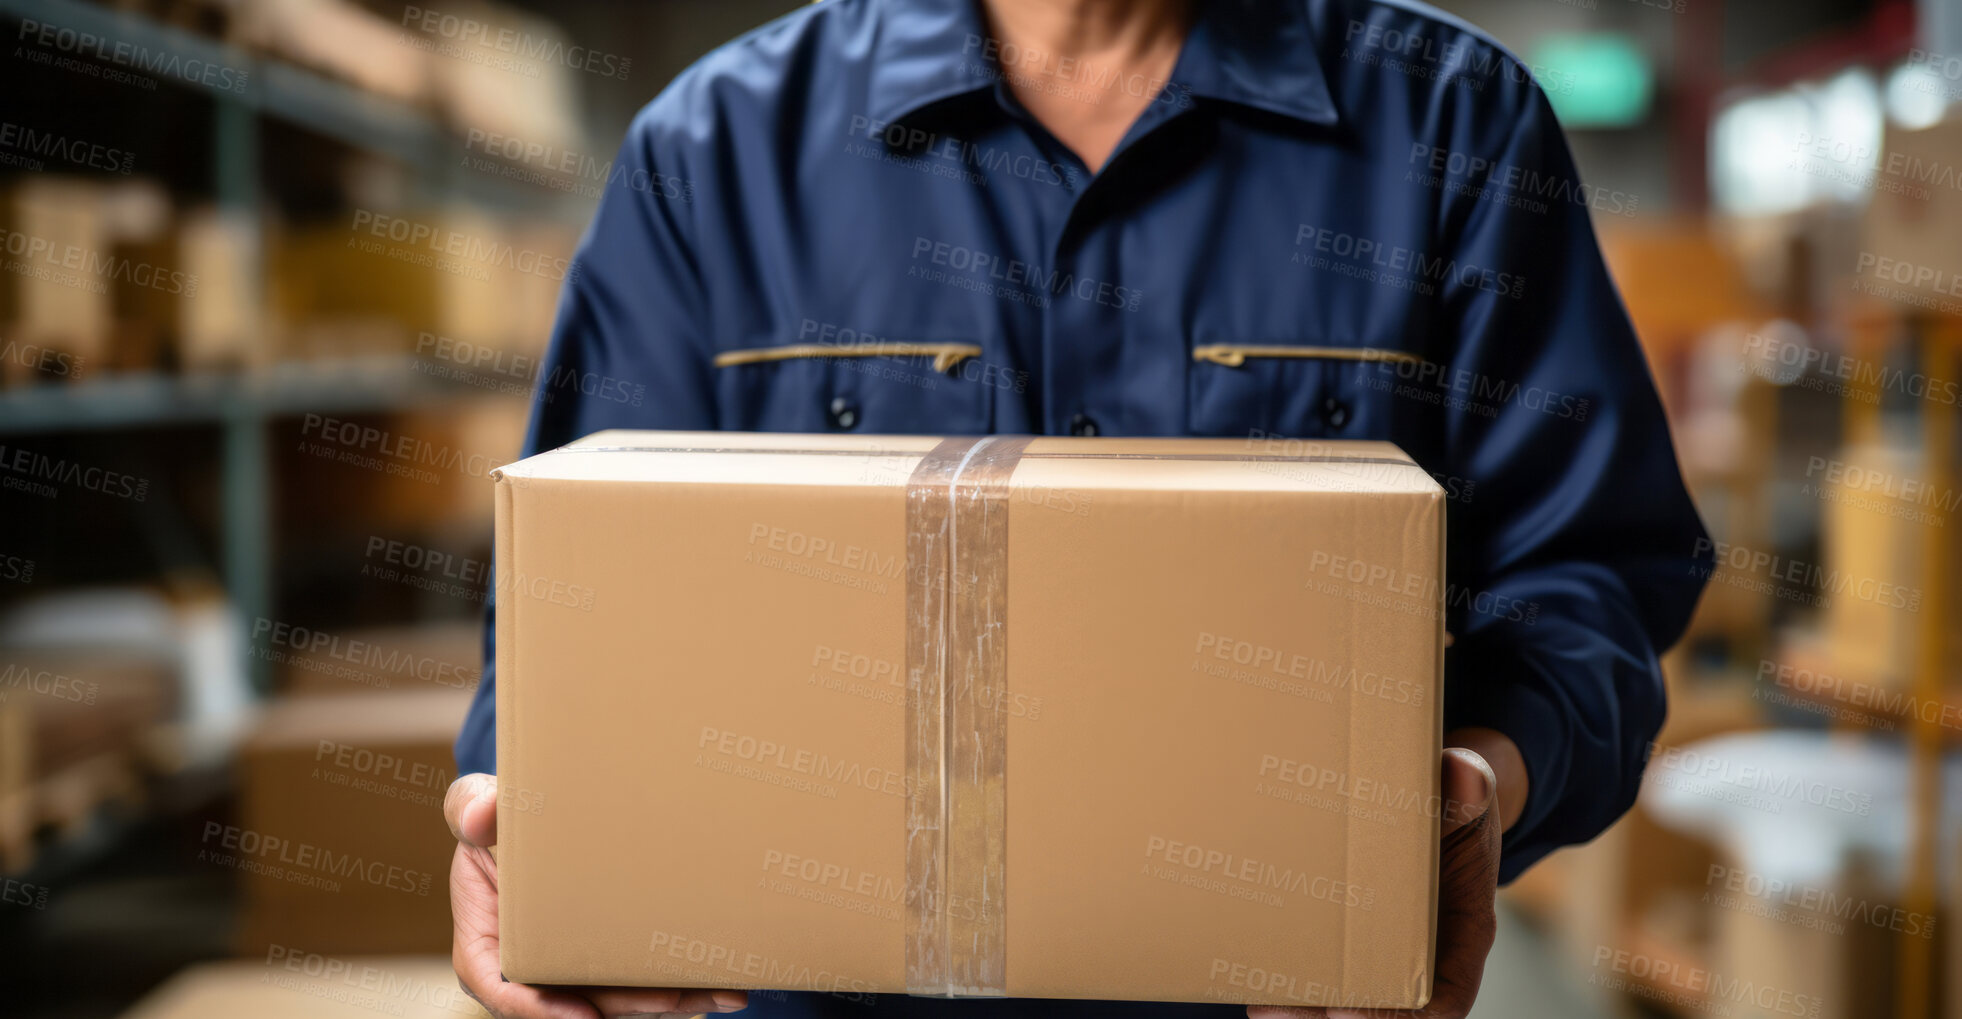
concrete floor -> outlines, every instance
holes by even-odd
[[[1496,942],[1488,961],[1478,1001],[1470,1019],[1624,1019],[1632,1013],[1615,994],[1587,984],[1587,973],[1502,900]]]

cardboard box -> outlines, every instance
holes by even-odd
[[[498,750],[502,796],[534,806],[500,813],[500,917],[504,974],[523,982],[798,989],[836,992],[1420,1007],[1430,997],[1438,840],[1443,494],[1428,474],[1387,443],[1267,444],[1233,440],[885,437],[609,431],[500,470],[497,491]]]
[[[0,231],[5,231],[9,261],[17,264],[0,276],[0,324],[5,324],[14,344],[55,351],[59,368],[41,362],[41,373],[64,377],[79,375],[83,366],[92,367],[105,353],[111,330],[110,271],[115,265],[103,186],[90,180],[52,176],[32,176],[10,183],[0,199]]]
[[[307,696],[390,692],[474,691],[480,680],[483,651],[483,628],[480,619],[460,621],[344,630],[285,627],[270,620],[260,624],[252,632],[260,653],[278,663],[279,688],[287,694]],[[449,584],[446,579],[436,576],[430,583]],[[427,576],[401,570],[413,577]]]
[[[277,952],[350,953],[441,952],[449,949],[452,931],[446,880],[456,844],[442,817],[442,800],[455,773],[451,747],[471,697],[467,690],[429,690],[284,698],[272,703],[243,752],[240,819],[234,829],[210,820],[201,832],[200,857],[238,870],[246,892],[239,936],[240,952],[263,957]]]
[[[460,989],[448,956],[331,956],[303,950],[269,952],[257,959],[207,963],[187,968],[151,992],[124,1014],[122,1019],[261,1019],[275,1015],[284,1019],[373,1019],[377,1014],[408,1019],[460,1019],[488,1014]]]

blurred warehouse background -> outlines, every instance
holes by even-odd
[[[380,0],[0,0],[0,225],[7,239],[0,297],[0,1011],[10,1016],[466,1014],[447,969],[449,836],[439,816],[453,737],[477,679],[480,615],[491,575],[489,470],[515,457],[560,284],[629,119],[676,72],[711,47],[794,6],[784,0],[393,4]],[[1579,157],[1588,205],[1669,407],[1682,460],[1722,564],[1687,638],[1668,660],[1673,705],[1638,809],[1595,844],[1556,855],[1505,893],[1508,910],[1480,1016],[1962,1016],[1962,941],[1949,933],[1962,899],[1962,555],[1957,433],[1962,371],[1962,2],[1891,0],[1446,0],[1529,62],[1549,93]],[[264,838],[387,863],[386,881],[314,881],[270,863]],[[71,265],[36,257],[38,242],[97,254]]]

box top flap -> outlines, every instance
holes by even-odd
[[[1101,489],[1271,491],[1442,494],[1435,481],[1395,444],[1377,441],[1311,440],[1264,437],[1229,439],[1168,437],[1082,438],[1044,436],[1029,441],[1013,484],[1065,484]],[[810,485],[905,486],[922,458],[943,440],[936,436],[913,436],[609,430],[497,469],[495,476],[504,480]]]

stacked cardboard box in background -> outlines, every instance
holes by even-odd
[[[469,691],[440,690],[286,697],[272,703],[241,756],[241,802],[237,824],[207,823],[200,848],[239,870],[246,895],[238,942],[242,954],[261,956],[280,949],[335,954],[446,951],[451,942],[447,875],[456,843],[442,816],[442,799],[454,775],[451,747],[469,701]]]

